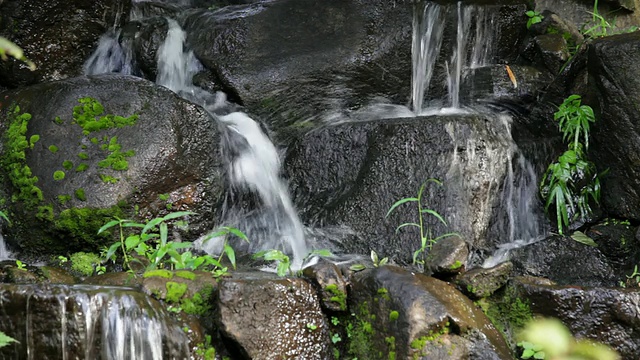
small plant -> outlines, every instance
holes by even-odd
[[[21,261],[20,260],[16,260],[16,266],[18,270],[22,270],[24,271],[28,270],[26,268],[26,264],[25,264]]]
[[[380,260],[377,254],[374,250],[371,250],[371,252],[370,256],[374,267],[380,267],[386,265],[388,262],[388,257],[385,257],[381,259]]]
[[[626,277],[627,279],[626,283],[622,282],[621,285],[622,287],[631,286],[640,287],[640,273],[638,270],[638,265],[635,265],[634,268],[633,272],[631,275],[627,275]]]
[[[291,276],[292,274],[290,258],[285,254],[279,250],[272,249],[272,250],[261,251],[253,255],[254,258],[261,258],[267,261],[276,261],[276,271],[279,277],[285,276],[288,272]]]
[[[550,164],[543,176],[540,185],[540,192],[545,201],[545,208],[548,213],[551,204],[555,204],[556,219],[559,233],[563,235],[563,227],[568,227],[577,217],[584,219],[592,213],[590,205],[591,200],[598,204],[600,199],[600,183],[599,176],[604,174],[598,174],[594,164],[586,159],[586,152],[589,144],[588,140],[590,124],[596,121],[591,107],[581,104],[581,97],[577,95],[571,95],[559,106],[558,110],[554,115],[554,119],[558,121],[560,131],[563,135],[563,141],[569,141],[567,150],[554,163]]]
[[[532,25],[542,22],[544,18],[539,12],[532,10],[530,10],[525,12],[525,13],[528,18],[527,25],[526,23],[527,29],[530,29]]]
[[[433,244],[444,238],[455,236],[459,237],[459,234],[455,233],[447,233],[434,238],[432,234],[432,229],[425,224],[425,215],[430,215],[446,226],[447,224],[443,217],[435,210],[423,207],[422,201],[425,188],[428,183],[433,183],[441,186],[442,184],[439,180],[431,178],[425,181],[420,187],[418,192],[417,197],[410,197],[399,200],[393,204],[386,214],[386,218],[398,207],[406,203],[415,203],[417,207],[418,218],[419,222],[417,223],[410,222],[401,224],[396,228],[396,232],[405,227],[415,227],[419,229],[420,233],[420,247],[413,254],[413,263],[423,265],[425,252],[432,247]]]
[[[526,341],[521,341],[517,345],[523,348],[523,352],[520,359],[545,359],[545,354],[543,350],[542,352],[542,347]]]
[[[312,331],[316,330],[318,327],[318,326],[312,323],[307,323],[306,325],[307,329],[308,329]]]
[[[0,331],[0,348],[7,346],[14,342],[18,343],[18,341],[11,337],[6,335],[4,332]]]

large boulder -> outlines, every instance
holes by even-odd
[[[350,309],[355,316],[350,347],[350,355],[370,360],[395,358],[400,359],[512,359],[510,352],[504,340],[479,308],[452,286],[442,281],[420,274],[414,274],[395,266],[384,266],[379,268],[356,273],[352,278],[352,292],[349,301]]]
[[[400,199],[416,196],[422,183],[429,178],[441,179],[443,186],[428,182],[423,195],[423,206],[437,211],[449,223],[446,228],[434,217],[425,215],[425,227],[431,227],[433,238],[454,230],[471,246],[472,252],[482,249],[490,252],[497,244],[526,237],[518,232],[536,222],[530,218],[535,209],[525,207],[526,201],[520,192],[508,190],[515,178],[509,178],[509,167],[513,165],[513,173],[519,173],[518,165],[526,161],[516,160],[515,147],[507,130],[509,118],[484,115],[451,115],[347,123],[315,129],[291,142],[285,162],[286,173],[303,221],[318,226],[348,226],[358,234],[357,238],[340,243],[345,252],[367,254],[373,249],[381,256],[390,256],[401,262],[411,262],[413,252],[421,247],[419,231],[411,226],[395,231],[400,224],[418,221],[416,203],[408,203],[398,207],[390,216],[384,217],[390,207]],[[522,205],[519,215],[514,212],[509,222],[507,207],[517,208],[518,200]],[[508,239],[510,232],[514,238]]]
[[[3,171],[10,186],[6,198],[12,225],[4,230],[10,245],[28,253],[60,254],[82,249],[95,249],[110,239],[106,237],[96,238],[97,230],[113,216],[129,217],[135,207],[143,217],[161,216],[170,210],[190,210],[198,213],[188,218],[194,235],[210,229],[223,191],[222,160],[219,151],[219,138],[217,124],[203,109],[178,97],[168,90],[145,80],[127,76],[104,75],[93,77],[82,77],[44,84],[2,93],[4,121]],[[91,97],[101,103],[105,114],[116,114],[115,121],[125,121],[121,117],[138,116],[134,124],[120,126],[112,124],[101,130],[89,132],[79,124],[86,115],[93,120],[100,107],[92,103],[80,104],[77,99]],[[20,113],[28,113],[32,117],[27,121],[14,113],[17,104]],[[21,130],[17,121],[23,121]]]
[[[558,318],[566,325],[576,337],[595,340],[609,345],[619,352],[623,359],[635,359],[640,358],[640,317],[638,317],[638,308],[640,304],[640,291],[636,288],[631,289],[611,288],[582,288],[574,286],[543,285],[524,278],[515,278],[514,285],[519,297],[527,300],[533,313],[539,315]]]
[[[597,165],[602,163],[602,170],[608,167],[609,171],[602,179],[602,201],[606,212],[617,218],[640,220],[640,113],[636,105],[640,102],[640,67],[636,60],[640,54],[640,32],[602,38],[594,42],[590,47],[588,60],[590,84],[596,93],[598,102],[594,106],[597,121],[592,128],[590,154]]]
[[[350,109],[359,108],[382,97],[396,104],[408,104],[411,88],[412,60],[412,21],[415,4],[417,16],[422,16],[421,5],[408,1],[375,0],[323,1],[320,6],[316,0],[284,0],[273,2],[261,2],[239,7],[227,7],[214,12],[203,10],[182,15],[181,24],[187,33],[187,41],[198,59],[215,75],[215,79],[232,98],[277,126],[319,119]],[[526,8],[523,1],[509,1],[509,4],[487,11],[501,14],[490,27],[500,35],[495,40],[497,52],[493,61],[507,61],[515,58],[517,49],[526,29],[523,14]],[[442,7],[441,26],[446,27],[445,34],[456,34],[456,4],[442,5],[431,4]],[[443,79],[445,61],[449,61],[456,35],[445,37],[439,58],[434,79]],[[441,82],[433,80],[434,87],[442,89]],[[476,9],[475,5],[469,5],[469,10]]]
[[[35,0],[7,0],[0,3],[0,34],[19,45],[24,51],[25,55],[36,64],[37,68],[33,73],[21,62],[13,59],[0,62],[0,85],[12,88],[46,81],[64,79],[82,74],[82,65],[93,49],[101,35],[108,29],[114,26],[120,26],[126,18],[131,6],[131,0],[76,0],[72,1],[56,0],[43,2]]]
[[[164,308],[161,304],[139,292],[129,288],[88,286],[38,285],[26,285],[0,284],[0,323],[4,332],[18,341],[0,349],[0,358],[27,359],[36,354],[38,359],[82,358],[99,359],[138,359],[147,360],[163,358],[170,359],[185,359],[190,356],[188,339],[181,327]]]
[[[328,324],[321,310],[319,300],[315,290],[311,284],[300,278],[280,278],[258,273],[235,273],[233,278],[224,279],[220,282],[216,295],[219,328],[223,336],[227,339],[230,346],[237,350],[242,358],[253,359],[273,359],[288,358],[321,360],[330,358],[329,351],[330,342]]]

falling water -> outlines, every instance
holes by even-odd
[[[499,34],[498,33],[497,23],[499,12],[495,11],[489,7],[483,7],[470,5],[469,8],[476,16],[475,21],[475,37],[472,49],[471,60],[469,66],[472,69],[488,65],[494,63],[495,49],[495,40]]]
[[[133,73],[133,51],[130,40],[124,40],[122,44],[119,42],[120,30],[110,31],[102,35],[99,41],[97,48],[85,63],[83,67],[85,75],[92,75],[110,73],[117,73],[129,75]]]
[[[442,16],[443,6],[432,2],[419,2],[414,5],[413,22],[412,53],[412,62],[413,66],[412,77],[412,96],[411,100],[413,112],[417,114],[421,113],[423,109],[423,104],[426,94],[433,72],[442,41],[442,37],[444,28],[444,22]]]
[[[6,244],[4,240],[4,236],[0,233],[0,261],[5,260],[7,260],[12,258],[12,253],[7,249]]]
[[[455,109],[460,107],[460,103],[459,96],[461,79],[462,79],[463,66],[466,65],[467,44],[472,12],[473,7],[470,6],[463,8],[462,3],[458,1],[457,6],[457,25],[456,40],[450,62],[451,65],[447,64],[447,80],[450,106]]]

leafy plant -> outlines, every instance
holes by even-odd
[[[594,3],[593,12],[589,12],[592,16],[592,21],[594,25],[587,29],[583,29],[582,34],[590,38],[595,38],[607,36],[610,31],[614,26],[614,25],[608,22],[598,11],[598,0],[595,0]]]
[[[597,173],[595,164],[586,159],[586,151],[588,143],[590,124],[596,121],[591,107],[581,104],[581,97],[577,95],[571,95],[559,106],[558,110],[554,115],[554,120],[558,120],[558,125],[564,141],[569,141],[567,150],[553,163],[546,170],[540,183],[540,192],[545,202],[546,212],[554,203],[559,234],[563,234],[563,227],[568,227],[577,217],[584,219],[592,213],[590,201],[599,203],[601,186],[599,178],[602,174]]]
[[[5,61],[8,59],[8,55],[13,57],[18,60],[23,61],[28,67],[32,71],[36,70],[36,65],[24,55],[23,50],[18,46],[4,37],[0,37],[0,58]]]
[[[0,348],[4,347],[14,342],[18,342],[18,341],[11,337],[5,334],[4,332],[0,331]]]
[[[25,264],[21,261],[20,260],[16,260],[16,267],[19,271],[20,270],[26,271],[26,264]]]
[[[370,256],[374,267],[380,267],[386,265],[388,262],[388,257],[385,257],[381,259],[380,260],[377,254],[374,250],[371,250],[371,254]]]
[[[640,287],[640,273],[638,270],[638,265],[635,265],[634,268],[633,273],[630,275],[626,275],[627,281],[626,279],[626,284],[625,282],[621,282],[621,286],[623,287],[630,286]]]
[[[441,186],[442,184],[438,179],[430,178],[425,181],[420,187],[418,191],[417,197],[410,197],[399,200],[393,204],[386,214],[386,218],[398,207],[406,203],[415,203],[417,208],[418,218],[418,223],[411,222],[401,224],[396,228],[396,232],[405,227],[415,227],[419,229],[420,233],[420,248],[414,251],[413,256],[413,264],[424,264],[424,256],[427,249],[431,249],[432,245],[441,239],[453,236],[461,237],[457,233],[453,232],[441,235],[434,238],[431,229],[426,223],[426,216],[428,215],[433,217],[446,226],[447,224],[443,217],[436,211],[432,209],[423,207],[423,197],[425,188],[428,183],[433,183]]]
[[[526,23],[527,29],[531,28],[532,25],[539,23],[543,20],[544,16],[542,16],[539,12],[532,10],[530,10],[525,12],[525,13],[528,18],[527,25]]]
[[[545,354],[541,346],[525,341],[520,341],[517,345],[523,348],[523,352],[520,359],[545,359]]]
[[[253,259],[257,259],[261,258],[267,261],[272,261],[276,262],[276,272],[278,276],[293,275],[293,272],[291,266],[291,262],[289,256],[279,250],[273,249],[258,252],[253,255]],[[306,255],[304,260],[314,256],[327,257],[334,256],[329,250],[323,249],[318,249],[310,252]]]

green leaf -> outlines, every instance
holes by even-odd
[[[166,222],[162,222],[160,225],[160,245],[163,246],[166,244],[167,244],[168,234],[168,227]]]
[[[417,202],[418,200],[418,198],[410,197],[412,198],[406,198],[399,200],[393,204],[389,210],[388,211],[385,217],[388,217],[393,210],[397,208],[399,206],[408,202]]]
[[[416,223],[406,223],[399,225],[396,229],[396,233],[398,233],[400,229],[405,227],[408,226],[414,226],[418,228],[420,228],[420,225]]]
[[[421,212],[429,214],[435,217],[442,223],[446,226],[447,224],[446,222],[439,213],[434,210],[430,209],[422,209]]]
[[[536,353],[531,349],[525,349],[522,354],[521,358],[524,359],[529,359]]]
[[[314,250],[309,253],[309,256],[329,257],[333,257],[334,255],[327,249],[316,249],[318,250]]]
[[[247,242],[249,242],[248,237],[243,232],[236,228],[230,227],[225,227],[228,231],[230,233],[234,235]]]
[[[534,360],[535,359],[543,359],[541,360],[545,359],[545,352],[541,351],[537,352],[533,355]]]
[[[367,268],[366,267],[366,266],[362,264],[353,264],[348,268],[352,271],[356,272],[361,271]]]
[[[594,240],[582,232],[578,231],[575,231],[571,236],[572,239],[578,242],[589,246],[596,247],[597,247],[597,245]]]
[[[163,222],[165,220],[162,218],[155,218],[151,220],[143,227],[142,232],[143,234],[157,226],[159,224]]]
[[[387,264],[389,260],[388,257],[383,257],[385,258],[381,259],[378,265],[379,266],[383,266]]]
[[[25,62],[31,71],[33,71],[36,69],[36,65],[30,60],[26,58],[24,54],[22,49],[14,43],[3,37],[0,37],[0,57],[4,60],[8,59],[7,55],[11,56],[18,60]]]
[[[286,275],[290,267],[289,261],[282,261],[278,263],[277,268],[277,272],[278,276],[282,276],[281,277]]]
[[[0,331],[0,348],[1,348],[10,344],[14,342],[19,343],[18,341],[11,337],[5,334],[4,332]]]
[[[104,225],[98,230],[97,234],[100,234],[106,230],[120,223],[120,220],[113,220],[111,221],[110,221]]]
[[[374,264],[378,264],[379,260],[377,253],[373,250],[371,250],[370,258]]]
[[[141,239],[139,235],[134,235],[127,237],[125,240],[125,247],[127,251],[132,249],[134,248],[140,243]]]
[[[229,245],[225,243],[224,246],[223,250],[227,257],[231,263],[235,271],[236,267],[236,263],[235,252],[233,248]]]
[[[105,259],[108,260],[112,257],[121,245],[122,243],[120,242],[116,242],[110,246],[105,256]]]
[[[161,217],[161,221],[168,221],[173,219],[190,215],[192,215],[195,213],[188,211],[177,211],[179,212],[174,212],[167,215],[162,218]]]

